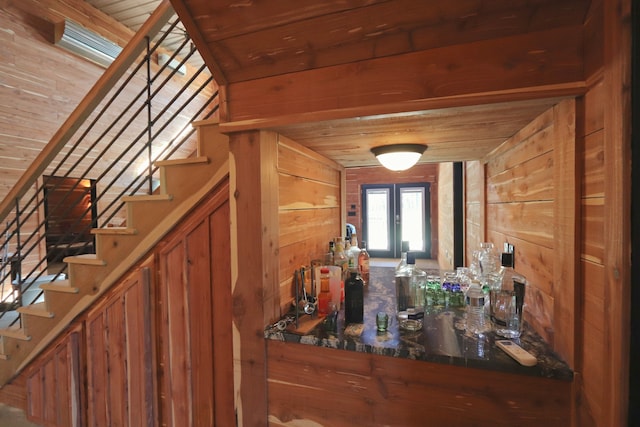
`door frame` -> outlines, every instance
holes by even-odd
[[[368,252],[372,257],[393,258],[399,258],[401,254],[401,233],[399,229],[398,215],[400,214],[400,192],[401,188],[407,188],[416,187],[425,188],[424,206],[425,210],[424,236],[425,246],[425,251],[415,251],[416,258],[421,259],[430,259],[432,256],[432,235],[431,194],[431,182],[412,182],[408,183],[378,184],[362,184],[360,190],[362,213],[362,233],[360,239],[366,241],[368,232],[367,215],[367,189],[389,189],[390,199],[388,216],[391,220],[390,229],[390,250],[386,251],[372,249],[368,247]]]

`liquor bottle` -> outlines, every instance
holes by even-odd
[[[370,257],[367,251],[366,246],[366,241],[362,241],[362,248],[358,256],[358,271],[362,279],[365,286],[369,285],[370,271]]]
[[[491,322],[496,334],[508,338],[517,338],[521,335],[522,329],[522,318],[526,284],[527,282],[525,277],[514,270],[513,265],[513,253],[503,253],[501,259],[501,280],[498,284],[493,286],[490,291],[490,308],[489,310]]]
[[[396,267],[396,272],[403,268],[407,265],[407,254],[409,250],[409,246],[410,242],[408,241],[402,241],[401,246],[401,258],[399,263]]]
[[[407,330],[414,331],[421,329],[423,324],[425,297],[427,273],[415,266],[415,255],[408,251],[407,258],[407,265],[395,273],[396,287],[397,315],[400,328]]]
[[[349,278],[345,281],[345,298],[344,302],[345,306],[345,323],[362,323],[364,315],[364,286],[362,280],[356,271],[352,271]]]
[[[358,245],[357,233],[352,233],[351,238],[351,242],[350,240],[349,246],[346,250],[349,266],[349,271],[358,271],[358,258],[361,250]]]
[[[348,269],[348,261],[347,257],[345,253],[345,249],[342,237],[336,237],[334,241],[335,241],[334,252],[334,265],[341,267],[343,273],[343,277],[345,277],[347,273]]]
[[[329,249],[327,253],[325,254],[324,259],[324,264],[328,266],[334,265],[334,253],[335,249],[334,248],[335,246],[334,241],[329,241]]]

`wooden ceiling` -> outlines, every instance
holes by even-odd
[[[300,73],[348,64],[367,68],[367,61],[424,51],[436,51],[459,45],[470,46],[484,41],[545,32],[584,25],[590,4],[590,0],[364,0],[318,1],[281,0],[270,2],[243,0],[170,0],[219,85],[249,84],[278,76],[295,76]],[[377,165],[369,149],[374,146],[398,142],[416,142],[430,145],[421,161],[448,161],[481,159],[538,115],[558,101],[557,97],[537,97],[527,100],[522,98],[515,102],[493,102],[480,105],[465,105],[433,110],[421,108],[417,111],[403,111],[380,115],[362,114],[334,119],[314,119],[267,126],[347,167]],[[121,0],[87,0],[93,5],[133,28],[140,23],[147,7],[152,10],[157,1]],[[503,68],[516,67],[507,58]],[[479,56],[475,61],[481,64],[484,59]]]
[[[378,162],[370,151],[372,147],[403,143],[423,144],[429,147],[420,159],[419,163],[433,163],[482,159],[534,118],[558,102],[556,98],[441,109],[382,115],[289,125],[272,129],[347,167],[378,166]]]

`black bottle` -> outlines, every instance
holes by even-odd
[[[345,283],[345,324],[354,323],[363,323],[364,301],[364,286],[362,278],[358,274],[357,272],[351,272],[350,276]]]

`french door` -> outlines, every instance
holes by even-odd
[[[372,257],[393,258],[399,258],[401,251],[401,241],[410,241],[410,251],[416,254],[416,258],[431,258],[431,252],[430,183],[412,183],[410,184],[371,184],[362,186],[362,195],[363,231],[361,239],[367,241],[367,249]]]

